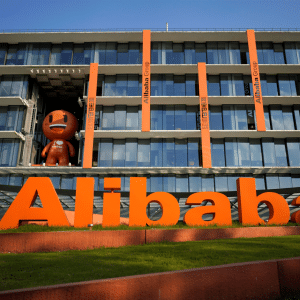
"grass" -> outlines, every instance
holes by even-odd
[[[91,229],[96,231],[101,230],[146,230],[159,228],[164,229],[184,229],[197,228],[202,229],[225,228],[233,228],[252,227],[256,227],[252,225],[242,225],[237,221],[233,221],[231,226],[220,226],[216,225],[204,226],[198,226],[192,227],[188,226],[182,222],[178,222],[175,226],[157,226],[135,227],[130,227],[126,225],[121,225],[117,227],[106,227],[104,228],[100,225],[96,225]],[[0,230],[0,234],[3,233],[11,233],[32,232],[39,232],[62,231],[68,231],[85,230],[89,230],[89,228],[81,228],[52,226],[44,226],[29,224],[31,225],[23,225],[18,228],[14,229]],[[261,226],[265,227],[288,226],[300,226],[300,224],[290,222],[284,225],[276,225],[278,224],[270,225],[266,224]]]
[[[48,285],[118,277],[125,276],[187,269],[250,261],[288,258],[299,256],[300,250],[300,236],[286,236],[284,237],[249,238],[187,242],[181,243],[174,243],[166,242],[116,248],[101,248],[92,250],[56,252],[48,253],[0,254],[0,290],[7,290]]]

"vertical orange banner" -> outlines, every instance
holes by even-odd
[[[210,140],[209,117],[208,103],[207,88],[206,63],[198,63],[198,72],[199,92],[200,108],[201,130],[202,155],[202,164],[203,168],[211,168],[211,151]]]
[[[254,99],[256,116],[257,130],[258,131],[266,131],[264,115],[263,103],[262,99],[260,79],[259,68],[258,63],[256,43],[254,30],[247,30],[248,45],[251,71],[252,82]]]
[[[96,104],[97,83],[98,75],[98,63],[91,63],[90,66],[89,84],[88,93],[88,97],[86,117],[85,136],[84,150],[83,163],[83,168],[91,168],[92,166],[93,147],[94,133],[95,114]]]
[[[142,131],[150,131],[150,74],[151,52],[151,31],[149,30],[143,30],[143,52],[142,75]]]

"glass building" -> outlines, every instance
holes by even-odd
[[[64,209],[73,210],[77,177],[95,177],[94,213],[102,213],[102,198],[104,177],[121,177],[122,216],[128,216],[130,177],[147,177],[147,192],[165,191],[172,193],[179,201],[182,218],[189,207],[184,205],[186,198],[192,193],[204,191],[222,192],[231,200],[233,220],[237,218],[236,190],[236,179],[240,177],[255,177],[257,191],[275,190],[283,195],[290,204],[300,186],[300,32],[256,31],[255,36],[266,131],[258,131],[246,30],[225,32],[218,31],[196,32],[191,31],[151,32],[151,94],[150,132],[142,131],[142,86],[143,32],[60,32],[0,33],[0,217],[4,214],[20,188],[30,176],[49,177],[57,190]],[[49,142],[42,132],[42,123],[47,113],[58,109],[64,109],[74,114],[79,121],[79,131],[71,141],[77,153],[68,167],[46,167],[40,153]],[[90,63],[98,63],[98,73],[92,163],[92,168],[83,168]],[[206,83],[208,95],[211,157],[211,168],[203,168],[198,74],[197,65],[206,62]],[[159,206],[151,203],[147,213],[154,219],[162,215]],[[263,204],[259,209],[262,218],[268,219],[268,211]]]

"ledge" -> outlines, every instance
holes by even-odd
[[[22,97],[16,96],[12,96],[2,97],[1,95],[0,100],[0,106],[4,106],[17,105],[27,106],[29,105],[27,100],[20,98]]]
[[[3,139],[20,139],[24,141],[25,140],[25,136],[21,133],[19,133],[15,131],[0,131],[0,138]]]

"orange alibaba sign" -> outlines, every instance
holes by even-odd
[[[22,220],[48,220],[49,226],[70,226],[69,222],[59,200],[50,178],[31,177],[26,182],[0,222],[0,229],[17,228]],[[146,187],[147,179],[142,177],[131,177],[130,184],[129,226],[161,225],[166,226],[174,225],[179,221],[180,211],[177,199],[172,195],[166,192],[156,192],[147,196]],[[286,224],[290,218],[290,211],[287,202],[281,195],[271,192],[266,192],[257,196],[254,178],[238,178],[237,183],[237,189],[239,220],[242,225],[248,224],[255,225],[266,223],[259,217],[257,209],[259,203],[263,202],[268,206],[270,213],[268,224]],[[205,226],[213,224],[220,225],[232,225],[230,202],[226,196],[217,192],[197,192],[188,197],[185,204],[198,206],[188,210],[183,219],[188,226]],[[75,206],[75,227],[87,227],[93,220],[94,178],[77,178],[77,184]],[[121,189],[121,178],[104,178],[104,189],[110,192],[103,193],[103,219],[102,226],[120,226],[120,208],[121,194],[114,191]],[[155,221],[149,219],[146,212],[147,205],[151,202],[159,203],[162,209],[162,216],[159,220]],[[300,224],[300,210],[292,214],[291,220]],[[40,209],[32,206],[38,194],[43,205]],[[201,218],[205,214],[213,214],[213,220],[205,221]],[[293,200],[292,205],[300,206],[300,197]],[[207,206],[200,206],[203,201],[208,201],[213,205]]]

